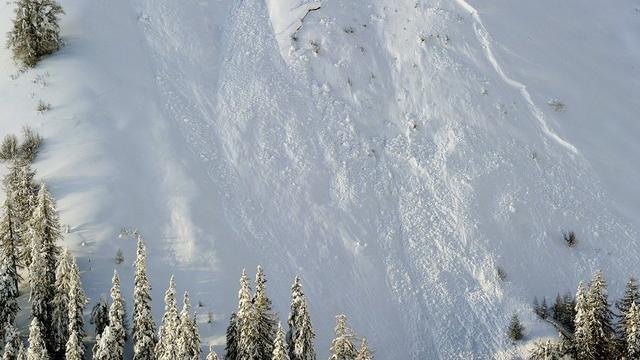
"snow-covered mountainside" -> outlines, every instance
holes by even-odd
[[[108,290],[113,266],[121,272],[124,292],[131,296],[135,243],[120,228],[139,229],[148,244],[157,321],[170,274],[175,272],[179,291],[190,290],[192,302],[202,301],[200,330],[207,343],[223,346],[226,323],[235,306],[240,270],[262,264],[270,278],[268,291],[283,322],[288,311],[291,280],[299,273],[309,298],[320,358],[326,358],[335,315],[344,312],[358,333],[367,337],[378,359],[467,359],[510,358],[524,352],[506,340],[505,329],[512,313],[520,313],[531,336],[553,334],[553,329],[534,318],[529,305],[534,295],[551,297],[574,288],[597,269],[604,269],[613,296],[618,296],[628,275],[640,276],[638,230],[640,226],[640,121],[640,3],[636,0],[598,1],[419,0],[315,1],[305,0],[62,0],[65,47],[30,71],[19,72],[8,50],[0,49],[0,135],[15,133],[27,123],[43,134],[47,143],[34,166],[57,198],[62,222],[72,227],[64,242],[78,255],[86,288],[93,302]],[[14,4],[0,3],[0,34],[9,31]],[[576,230],[579,243],[570,249],[562,241],[562,230]],[[39,99],[51,104],[51,110],[39,115],[35,109]],[[118,248],[124,251],[125,263],[115,266],[113,259]],[[213,326],[205,322],[209,310],[217,316]],[[499,280],[496,268],[504,269],[506,281]]]

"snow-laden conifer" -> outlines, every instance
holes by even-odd
[[[56,243],[61,239],[60,226],[55,202],[44,183],[40,187],[38,193],[35,207],[33,211],[31,219],[29,223],[31,240],[32,244],[36,238],[40,241],[41,251],[46,263],[46,268],[48,280],[54,283],[57,260],[60,253],[60,248]]]
[[[271,360],[290,360],[288,353],[287,346],[285,340],[285,336],[284,332],[280,323],[279,322],[274,343],[273,348]]]
[[[133,302],[134,300],[133,323],[134,360],[155,360],[155,347],[157,342],[156,335],[156,330],[151,309],[152,302],[151,293],[151,289],[146,270],[146,249],[141,237],[138,237],[136,259],[134,264],[135,270]]]
[[[84,353],[85,349],[81,339],[76,330],[73,330],[70,334],[67,342],[65,346],[65,360],[84,360]]]
[[[4,183],[7,194],[7,198],[10,198],[15,221],[14,229],[17,233],[19,242],[19,266],[26,267],[30,266],[31,256],[31,245],[30,222],[36,205],[38,188],[34,181],[35,171],[32,170],[29,162],[17,160],[13,162],[9,169],[9,172],[5,178]]]
[[[29,269],[30,297],[29,300],[31,304],[31,315],[38,321],[37,325],[38,331],[42,333],[42,337],[47,344],[47,349],[55,349],[55,341],[53,340],[52,317],[52,306],[55,290],[54,285],[55,277],[50,277],[40,237],[36,237],[32,243],[32,260]]]
[[[251,290],[249,286],[249,280],[244,269],[240,280],[239,303],[236,321],[237,321],[238,332],[239,336],[238,341],[238,360],[262,360],[259,348],[261,343],[258,314],[252,302]]]
[[[7,43],[8,47],[12,50],[14,59],[24,65],[31,67],[35,65],[41,57],[52,53],[58,50],[62,44],[60,36],[60,27],[59,25],[60,17],[64,12],[61,6],[53,0],[18,0],[12,30],[9,34]]]
[[[68,329],[68,334],[76,333],[80,346],[84,349],[84,345],[82,341],[86,334],[84,327],[84,313],[85,307],[88,302],[88,300],[82,287],[78,265],[72,256],[70,284],[69,291],[69,302],[67,307]]]
[[[628,359],[640,359],[640,306],[635,302],[631,302],[631,304],[625,315],[625,331],[626,355]]]
[[[354,340],[355,336],[352,330],[348,327],[346,315],[342,314],[335,317],[337,321],[335,328],[335,336],[332,342],[330,350],[330,356],[329,360],[353,360],[358,353],[354,344]]]
[[[121,360],[122,356],[119,352],[120,346],[117,340],[112,331],[110,326],[106,326],[101,336],[97,339],[97,343],[94,349],[93,360]]]
[[[165,294],[165,309],[158,335],[158,342],[155,349],[156,356],[158,360],[174,360],[178,358],[178,350],[177,341],[179,337],[178,333],[179,325],[179,319],[176,301],[176,287],[174,278],[172,274],[168,288]]]
[[[289,353],[290,360],[316,360],[316,355],[314,345],[315,334],[312,326],[307,304],[300,280],[297,276],[292,286],[292,296],[291,307],[288,319],[288,324],[289,328],[286,336]]]
[[[67,342],[69,335],[69,309],[71,298],[71,284],[75,281],[73,277],[79,277],[79,274],[75,274],[74,262],[73,257],[68,249],[65,249],[59,258],[58,264],[56,269],[55,284],[55,294],[53,302],[53,333],[56,344],[56,354],[60,354],[65,352]]]
[[[114,340],[116,344],[112,352],[112,359],[123,359],[124,350],[124,346],[126,338],[125,319],[125,303],[121,291],[120,279],[116,270],[114,273],[112,280],[112,286],[110,294],[111,298],[111,304],[109,310],[109,323],[110,335]]]
[[[218,360],[218,357],[216,353],[213,348],[213,346],[210,346],[209,349],[209,353],[207,355],[206,360]]]
[[[257,270],[255,283],[256,289],[253,302],[257,318],[258,336],[258,358],[264,360],[270,360],[273,352],[273,345],[276,329],[276,319],[272,309],[272,304],[266,293],[266,284],[267,280],[262,267],[258,265]]]
[[[8,259],[6,255],[0,248],[0,340],[4,335],[4,328],[6,324],[12,324],[14,321],[19,310],[17,299],[18,294],[15,285],[15,280],[13,272],[13,266],[10,259]]]
[[[616,302],[616,307],[618,311],[619,321],[618,332],[623,338],[626,333],[627,326],[626,321],[626,316],[632,304],[635,303],[637,304],[640,300],[640,294],[637,283],[636,279],[632,277],[627,283],[625,292],[623,296],[620,300]]]
[[[27,355],[28,360],[49,360],[49,355],[43,336],[40,323],[38,319],[34,317],[31,322],[30,328],[29,341],[29,345]]]
[[[363,338],[359,349],[358,350],[355,360],[373,360],[373,356],[371,351],[368,346],[368,344],[366,338]]]
[[[102,334],[107,325],[109,321],[108,316],[108,305],[104,297],[102,295],[99,300],[93,308],[91,313],[90,322],[92,324],[95,326],[95,331],[96,337]]]
[[[592,352],[595,359],[605,359],[611,356],[613,336],[612,315],[609,305],[605,279],[601,271],[595,273],[590,285],[587,300],[588,304],[590,320],[592,328],[591,328],[589,352]]]
[[[4,350],[2,360],[17,360],[19,351],[22,346],[22,341],[20,337],[19,333],[15,327],[9,322],[5,330],[4,339]]]
[[[180,314],[180,322],[178,332],[179,337],[178,340],[178,347],[179,355],[178,359],[185,360],[197,360],[200,356],[200,342],[197,324],[195,317],[191,315],[191,307],[188,292],[185,292],[183,299],[183,307]]]
[[[234,360],[238,359],[238,348],[239,334],[237,321],[237,317],[236,313],[231,313],[230,320],[226,332],[225,360]]]
[[[574,324],[575,328],[574,337],[574,342],[578,359],[590,359],[589,352],[590,354],[591,332],[592,327],[591,322],[590,308],[588,303],[587,294],[584,286],[581,282],[577,289]]]
[[[15,290],[15,294],[18,295],[18,289],[19,275],[18,271],[19,265],[19,251],[20,241],[14,208],[12,194],[7,193],[2,208],[2,214],[0,220],[0,255],[8,261],[7,268],[3,274],[11,279],[13,283],[12,290]]]

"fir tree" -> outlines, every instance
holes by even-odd
[[[117,339],[114,335],[112,331],[110,326],[106,326],[101,336],[97,339],[97,343],[94,349],[93,360],[119,360],[123,358],[120,352],[120,346]]]
[[[14,230],[17,232],[18,246],[21,250],[19,254],[20,261],[17,266],[24,267],[29,267],[31,260],[31,243],[30,224],[36,204],[38,189],[34,181],[35,173],[31,168],[30,162],[18,160],[13,162],[4,181],[7,194],[7,198],[10,198],[12,210],[15,217],[15,221]]]
[[[15,220],[15,214],[13,210],[14,204],[13,206],[12,194],[7,193],[3,206],[2,218],[0,220],[0,256],[3,256],[8,261],[7,268],[3,274],[11,279],[13,283],[13,288],[17,296],[18,290],[19,275],[18,271],[19,265],[19,249],[20,241],[17,229],[17,224]]]
[[[534,297],[533,304],[534,313],[539,316],[541,316],[540,307],[540,305],[537,297]]]
[[[575,318],[574,325],[575,329],[574,336],[574,342],[576,350],[577,359],[589,359],[593,358],[589,355],[591,339],[591,327],[592,329],[590,311],[586,291],[582,283],[580,282],[576,296]]]
[[[602,272],[598,271],[594,276],[590,284],[588,296],[588,302],[591,325],[590,348],[596,359],[604,359],[609,358],[612,347],[613,334],[612,319],[612,313],[609,306],[606,284]]]
[[[258,336],[258,357],[262,360],[270,360],[273,352],[273,345],[276,328],[275,327],[276,323],[275,316],[272,311],[272,305],[271,301],[266,294],[266,278],[261,266],[257,267],[256,281],[255,279],[256,290],[253,302],[257,318]]]
[[[56,345],[56,354],[61,354],[65,353],[69,335],[72,330],[78,331],[78,335],[82,339],[84,335],[82,315],[86,302],[86,298],[80,284],[80,277],[78,268],[74,258],[68,249],[65,249],[61,256],[56,269],[55,294],[53,304],[53,326]],[[70,315],[73,315],[73,324],[70,320]]]
[[[361,345],[359,349],[356,357],[355,360],[373,360],[373,356],[369,348],[365,337],[364,339],[363,337]]]
[[[206,358],[206,360],[218,360],[218,357],[216,353],[213,348],[213,346],[210,346],[209,348],[209,352]]]
[[[137,243],[137,254],[135,263],[134,296],[134,310],[133,329],[134,351],[134,360],[154,360],[155,356],[154,349],[157,342],[155,325],[152,314],[151,307],[152,300],[151,295],[151,290],[146,271],[146,250],[141,238],[139,237]]]
[[[628,359],[640,359],[640,307],[637,303],[632,301],[625,315],[625,332],[626,354]]]
[[[575,331],[574,320],[576,313],[576,302],[569,292],[563,298],[564,309],[562,313],[564,317],[559,321],[572,333]]]
[[[116,345],[113,348],[111,352],[112,359],[123,359],[124,350],[124,346],[126,338],[125,321],[125,303],[121,291],[119,276],[115,270],[112,280],[111,297],[112,302],[109,311],[109,323],[110,335],[114,340]],[[111,339],[107,339],[106,342],[110,343]]]
[[[12,324],[14,321],[19,310],[17,299],[18,294],[15,285],[14,279],[12,272],[13,267],[10,259],[7,258],[3,251],[0,251],[0,324]],[[0,338],[4,337],[4,330],[0,325]]]
[[[238,359],[238,346],[239,336],[237,322],[237,318],[236,313],[231,314],[231,315],[229,324],[226,331],[225,360],[234,360]]]
[[[185,360],[196,360],[200,358],[200,342],[197,324],[195,317],[192,317],[190,313],[191,309],[188,293],[185,292],[183,300],[183,307],[180,316],[180,322],[178,332],[179,337],[178,340],[178,347],[179,355],[178,359]]]
[[[291,308],[288,319],[288,323],[289,329],[287,333],[287,341],[290,360],[316,360],[314,345],[315,334],[312,326],[305,296],[301,284],[300,279],[296,277],[292,286],[292,297]]]
[[[161,325],[159,329],[158,342],[155,349],[155,353],[158,360],[173,360],[178,358],[178,348],[177,344],[178,336],[179,320],[176,301],[176,287],[174,277],[171,276],[169,287],[165,294],[165,309]]]
[[[65,360],[83,360],[84,354],[85,349],[81,339],[76,330],[74,330],[71,332],[65,347]]]
[[[521,340],[524,336],[524,328],[521,324],[519,318],[516,313],[514,314],[511,319],[510,326],[509,324],[508,330],[508,334],[509,338],[513,341],[517,341]]]
[[[17,355],[16,360],[27,360],[27,353],[22,341],[21,341],[19,346]]]
[[[272,355],[271,360],[290,360],[285,340],[285,335],[280,323],[278,326],[276,333],[276,336],[273,347]]]
[[[23,345],[19,334],[16,328],[10,323],[6,326],[4,338],[5,340],[3,358],[3,360],[17,360],[19,351]]]
[[[42,337],[47,345],[47,353],[49,353],[49,349],[55,350],[55,342],[53,338],[52,319],[52,304],[55,291],[54,284],[55,278],[51,278],[48,273],[47,264],[40,238],[36,237],[32,245],[32,260],[29,271],[30,292],[31,312],[32,316],[37,320],[38,332],[42,332]]]
[[[71,265],[71,272],[69,292],[69,302],[67,306],[68,334],[75,334],[80,347],[82,348],[82,353],[84,353],[84,345],[83,340],[86,334],[84,327],[84,310],[88,300],[82,287],[78,265],[72,256]],[[69,341],[65,346],[65,352],[69,352]],[[77,350],[73,349],[74,354],[77,354]]]
[[[623,298],[616,302],[616,307],[618,311],[619,323],[618,333],[622,336],[626,333],[627,326],[626,321],[626,316],[632,304],[635,303],[637,304],[640,300],[640,295],[636,279],[632,277],[629,280],[626,286],[626,290],[624,294]]]
[[[262,360],[259,347],[261,343],[258,314],[252,302],[251,291],[249,285],[249,281],[244,269],[240,280],[239,301],[239,305],[237,315],[237,323],[239,336],[238,343],[238,360]]]
[[[101,297],[100,299],[93,308],[91,314],[90,323],[95,326],[95,330],[96,336],[101,335],[104,331],[109,322],[108,315],[108,306],[106,301],[104,297]]]
[[[546,297],[543,297],[542,304],[541,302],[540,309],[540,316],[543,320],[544,319],[548,318],[549,312],[548,306],[547,304]]]
[[[29,345],[27,355],[28,360],[49,360],[49,355],[43,336],[38,318],[34,317],[31,322],[29,338]]]
[[[51,196],[44,182],[40,187],[38,193],[35,207],[30,222],[30,234],[32,238],[32,243],[37,238],[40,242],[41,249],[46,265],[46,275],[52,284],[55,282],[55,274],[58,257],[60,253],[60,247],[55,244],[61,239],[59,219],[57,214],[55,202]]]
[[[14,59],[24,65],[31,67],[35,66],[41,57],[48,55],[58,50],[61,45],[59,19],[64,12],[61,6],[53,0],[18,0],[17,5],[16,12],[12,31],[9,33],[7,45],[13,52]]]
[[[329,360],[353,360],[357,355],[357,351],[353,342],[355,337],[354,333],[347,325],[347,319],[346,315],[342,314],[336,317],[337,321],[335,329],[335,336],[332,342],[330,350],[330,356]]]

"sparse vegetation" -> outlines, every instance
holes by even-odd
[[[503,268],[499,266],[496,268],[496,272],[498,277],[501,281],[506,281],[507,277],[506,271]]]
[[[524,332],[525,328],[523,327],[517,314],[514,314],[511,319],[511,321],[508,330],[508,337],[513,341],[518,341],[523,339],[524,337]]]
[[[315,40],[310,40],[309,43],[314,54],[318,55],[320,51],[320,43]]]
[[[576,242],[577,242],[576,235],[574,231],[571,231],[563,233],[563,236],[564,240],[567,245],[567,246],[571,247],[575,246]]]
[[[43,140],[41,136],[31,128],[29,126],[25,126],[22,130],[23,136],[23,141],[20,147],[20,157],[26,161],[33,162],[39,152]]]
[[[0,161],[4,162],[13,160],[17,157],[19,153],[18,140],[16,136],[11,134],[5,136],[0,147]]]
[[[48,103],[42,100],[39,100],[39,101],[36,108],[37,112],[42,113],[50,110],[51,109],[51,105]]]

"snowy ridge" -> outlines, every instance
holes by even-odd
[[[63,0],[65,48],[35,69],[18,75],[6,49],[0,49],[0,124],[5,132],[17,132],[22,124],[30,124],[44,135],[47,144],[35,165],[57,198],[62,221],[73,228],[64,241],[79,257],[83,281],[93,302],[108,289],[115,251],[122,247],[126,262],[118,268],[127,300],[131,293],[135,245],[128,236],[118,237],[121,228],[139,229],[147,242],[156,321],[160,318],[162,295],[171,273],[175,273],[179,293],[190,289],[192,301],[205,304],[198,309],[203,345],[214,344],[221,353],[227,317],[237,307],[238,275],[262,263],[268,278],[268,292],[282,321],[287,316],[292,277],[301,275],[317,335],[319,358],[326,358],[336,313],[346,313],[353,328],[368,339],[378,359],[510,359],[527,351],[511,345],[503,334],[511,314],[519,313],[531,336],[555,334],[552,327],[534,318],[529,305],[534,296],[554,297],[557,292],[574,291],[577,283],[601,267],[610,282],[611,295],[617,295],[630,274],[638,275],[640,208],[634,201],[640,173],[635,159],[640,128],[634,123],[640,104],[628,95],[640,92],[637,51],[639,31],[631,0],[586,8],[577,0],[559,6],[550,0],[520,5],[512,2],[375,0],[366,3],[338,1],[152,0],[97,2]],[[600,24],[588,42],[577,41],[572,29],[584,30],[589,23]],[[575,230],[579,238],[575,250],[562,244],[561,230]],[[13,6],[1,3],[0,32],[7,32]],[[564,113],[537,105],[557,96],[568,105]],[[600,81],[575,84],[594,69],[609,69]],[[52,110],[39,116],[33,109],[40,98],[52,103]],[[557,59],[570,58],[574,75]],[[205,323],[209,310],[217,318],[213,325]],[[508,274],[504,282],[497,277],[498,266]],[[595,56],[594,48],[617,56]],[[597,94],[598,101],[583,94]]]

